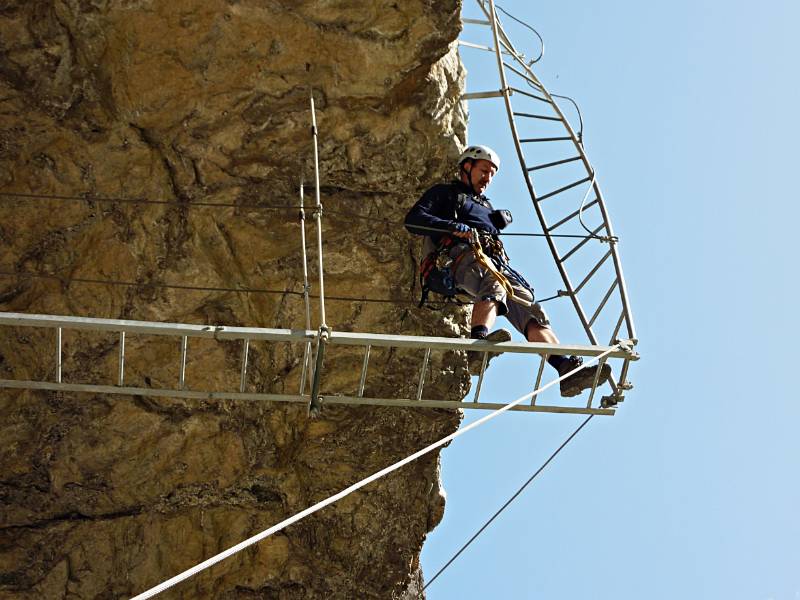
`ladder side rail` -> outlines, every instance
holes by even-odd
[[[122,387],[111,385],[79,384],[0,379],[0,388],[13,389],[26,389],[80,393],[157,397],[165,397],[214,401],[219,400],[289,402],[308,404],[308,396],[278,394],[219,392],[131,387]],[[422,399],[418,400],[403,398],[374,398],[343,396],[336,395],[319,399],[323,405],[359,405],[422,408],[432,408],[496,410],[507,405],[502,403],[472,402]],[[518,405],[508,409],[513,411],[554,413],[559,414],[580,414],[615,415],[615,408],[590,408],[572,406]]]
[[[616,349],[612,346],[565,344],[552,344],[540,342],[508,342],[494,343],[476,339],[402,335],[341,332],[333,330],[330,335],[328,345],[353,346],[364,347],[368,346],[413,349],[424,349],[467,351],[487,351],[496,353],[569,355],[592,357],[608,352],[610,358],[622,358],[629,357],[630,353],[623,349]]]
[[[19,327],[58,328],[100,332],[108,332],[144,335],[184,336],[225,340],[243,340],[247,338],[254,340],[299,342],[314,341],[318,332],[307,330],[247,327],[236,327],[145,321],[111,319],[90,317],[73,317],[56,315],[0,312],[0,325]]]

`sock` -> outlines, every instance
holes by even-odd
[[[561,367],[566,363],[570,362],[566,356],[558,355],[553,355],[548,357],[547,362],[557,371],[561,374]]]
[[[484,339],[488,335],[489,331],[487,327],[483,325],[472,326],[470,336],[473,339]]]

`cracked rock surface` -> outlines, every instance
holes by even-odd
[[[313,92],[319,122],[327,324],[339,331],[457,336],[465,330],[464,313],[417,310],[416,258],[420,245],[397,224],[424,188],[445,177],[465,138],[465,115],[459,101],[464,75],[453,43],[460,31],[459,0],[374,0],[9,0],[0,4],[0,191],[0,247],[0,311],[235,326],[305,328],[298,202],[300,181],[306,181],[305,204],[314,197],[309,98]],[[132,396],[2,389],[0,401],[0,598],[128,598],[267,528],[455,430],[460,418],[456,410],[326,406],[318,419],[309,419],[304,404]],[[419,554],[426,535],[440,521],[444,508],[436,454],[429,455],[159,596],[165,598],[422,598]],[[0,326],[0,379],[54,380],[54,331]],[[115,334],[63,331],[63,381],[109,385],[116,382],[119,341]],[[175,338],[133,335],[126,340],[126,384],[135,387],[176,388],[180,351]],[[300,345],[253,342],[246,391],[279,394],[298,393],[304,350]],[[185,382],[193,390],[238,391],[241,344],[191,339]],[[422,352],[373,350],[365,396],[414,397]],[[425,398],[460,399],[470,385],[464,356],[458,353],[433,353]],[[322,394],[353,394],[359,379],[362,353],[335,348],[327,355]],[[313,222],[307,210],[312,295],[318,292]],[[312,301],[312,329],[319,325],[316,299]]]

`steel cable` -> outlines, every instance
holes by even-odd
[[[246,208],[276,211],[292,211],[307,210],[313,213],[318,208],[314,205],[302,206],[284,206],[255,203],[230,203],[196,202],[181,203],[172,201],[134,198],[125,198],[36,194],[0,191],[0,196],[25,200],[44,200],[77,201],[105,203],[134,204],[172,206],[179,209],[202,208]],[[322,213],[364,220],[395,226],[405,226],[404,222],[387,219],[340,210],[333,210],[325,208]],[[498,232],[498,236],[523,237],[548,237],[548,234],[529,232]],[[567,238],[576,239],[597,238],[597,236],[590,236],[579,234],[550,234],[550,238]],[[447,229],[419,226],[415,226],[417,229],[441,233],[450,233]]]
[[[549,464],[560,452],[583,428],[595,415],[589,415],[575,431],[561,444],[539,468],[478,530],[436,573],[423,587],[423,591],[435,581],[458,557],[524,490]]]

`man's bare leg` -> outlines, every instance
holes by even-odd
[[[526,333],[526,337],[529,342],[538,342],[554,344],[558,344],[559,342],[557,337],[552,329],[546,328],[531,320],[528,324]]]
[[[484,326],[488,329],[491,329],[497,317],[497,303],[492,300],[483,300],[474,303],[472,312],[471,327]]]

